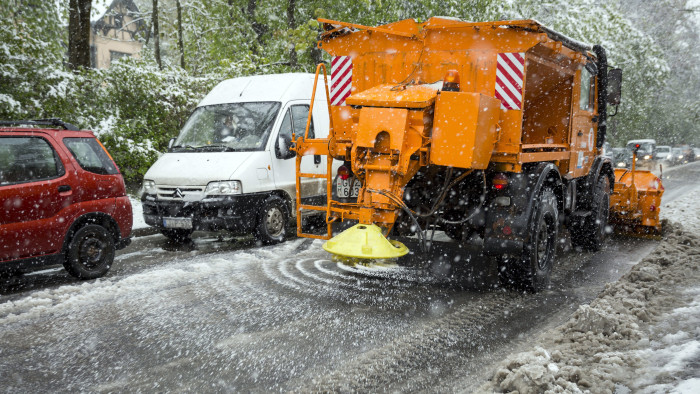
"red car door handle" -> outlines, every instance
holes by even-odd
[[[59,186],[58,187],[58,192],[63,193],[61,192],[66,192],[71,191],[71,187],[68,185],[61,185]]]

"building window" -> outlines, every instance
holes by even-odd
[[[130,57],[131,55],[130,53],[126,53],[117,51],[110,51],[110,64],[124,57]]]

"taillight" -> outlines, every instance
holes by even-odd
[[[342,166],[338,168],[338,175],[342,180],[346,180],[350,176],[350,172],[348,168],[346,166]]]
[[[448,70],[444,78],[443,84],[442,91],[459,92],[460,90],[460,80],[458,72],[455,70]]]
[[[492,179],[492,185],[494,189],[498,190],[502,190],[506,188],[508,184],[508,179],[506,175],[502,173],[496,173]]]

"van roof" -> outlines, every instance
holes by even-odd
[[[314,74],[304,73],[287,73],[285,74],[278,74],[260,75],[235,78],[222,81],[208,93],[198,106],[203,106],[227,103],[244,102],[258,102],[269,101],[286,102],[292,100],[310,100],[314,79]],[[323,80],[319,77],[316,100],[325,100],[325,92]]]

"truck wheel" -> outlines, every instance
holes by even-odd
[[[522,257],[504,258],[499,259],[499,281],[506,287],[535,292],[545,289],[549,284],[556,248],[556,244],[558,233],[558,214],[556,197],[551,189],[546,188],[541,191],[538,204],[535,208],[529,229],[530,236],[525,244]]]
[[[264,202],[259,212],[256,229],[256,237],[264,244],[269,245],[279,243],[285,240],[289,216],[287,205],[283,199],[277,196],[270,196]]]
[[[113,262],[115,254],[115,245],[113,237],[107,229],[102,226],[93,224],[89,224],[79,229],[74,235],[67,248],[64,262],[64,266],[68,273],[77,278],[82,279],[92,279],[100,277],[107,273]]]
[[[457,225],[452,225],[448,224],[443,227],[443,230],[446,235],[453,240],[457,241],[461,241],[463,238],[464,230],[463,226]]]
[[[608,176],[601,175],[593,191],[593,197],[590,211],[591,215],[580,223],[573,225],[571,229],[571,241],[573,247],[579,247],[588,251],[598,251],[602,246],[606,238],[609,214],[609,198],[610,190]]]
[[[190,241],[193,230],[191,229],[161,229],[161,233],[168,238],[173,242],[179,244],[186,243]]]

